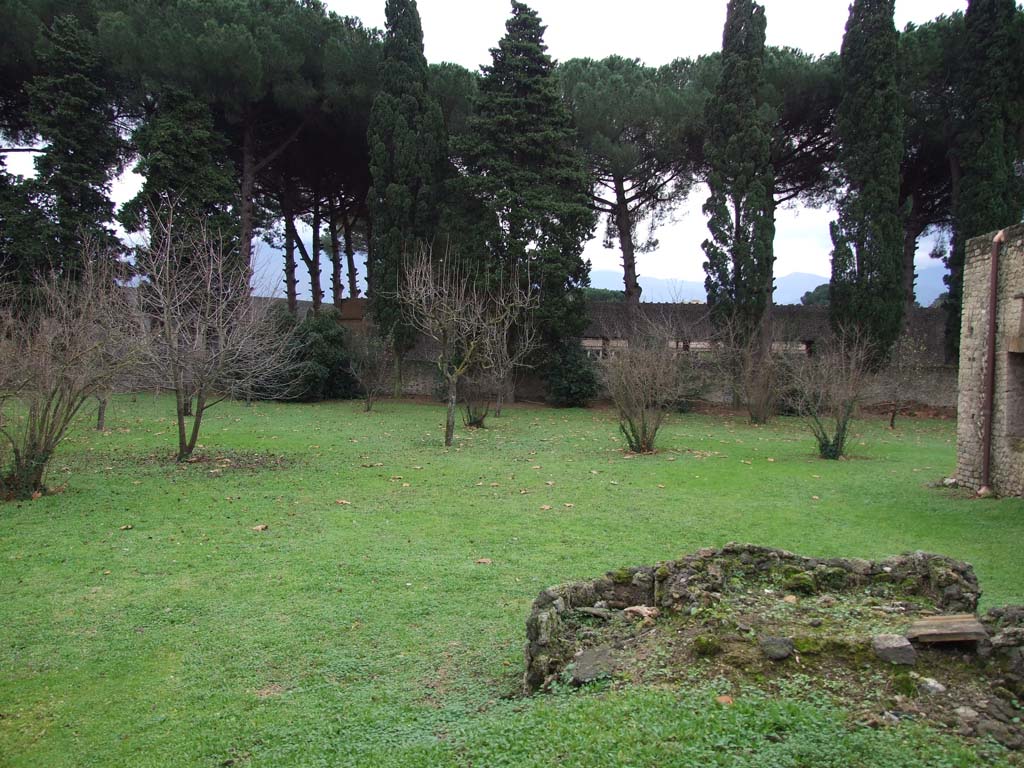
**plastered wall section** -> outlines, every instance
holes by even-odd
[[[1005,229],[1006,240],[999,257],[994,405],[991,466],[993,491],[1001,495],[1024,496],[1024,224]],[[958,394],[957,479],[962,485],[977,490],[982,484],[983,418],[991,265],[991,246],[995,233],[969,241],[966,251]]]

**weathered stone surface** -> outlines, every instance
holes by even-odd
[[[907,632],[907,638],[916,642],[928,644],[955,643],[984,640],[988,637],[988,632],[973,614],[955,614],[929,617],[915,622]]]
[[[582,614],[608,621],[622,615],[621,612],[611,610],[607,608],[589,607],[582,607],[574,609],[576,612]]]
[[[876,635],[872,640],[872,648],[877,657],[892,664],[913,666],[916,662],[916,652],[910,642],[903,636],[891,634]]]
[[[918,681],[918,689],[920,693],[927,695],[935,695],[945,693],[948,688],[933,678],[924,677]]]
[[[809,580],[835,593],[869,589],[881,591],[896,590],[904,594],[928,597],[943,612],[974,612],[981,594],[972,567],[967,563],[919,551],[876,561],[851,558],[810,559],[787,551],[731,542],[721,549],[706,548],[680,559],[651,566],[625,568],[610,572],[600,579],[552,587],[542,592],[535,601],[527,627],[525,688],[535,691],[569,662],[576,647],[566,639],[562,616],[568,611],[586,608],[624,609],[635,606],[657,607],[665,614],[716,605],[736,580],[766,580],[778,585],[797,574],[806,574]],[[817,601],[822,608],[833,603],[834,597],[824,596]],[[1012,646],[1000,658],[1009,657],[1017,646]],[[1006,663],[1014,669],[1017,662],[1010,658]]]
[[[999,258],[995,383],[996,394],[992,425],[991,481],[994,492],[1003,495],[1024,495],[1024,442],[1021,438],[1024,421],[1024,349],[1024,299],[1018,298],[1024,290],[1024,225],[1019,224],[1005,229],[1006,240]],[[958,458],[956,477],[959,485],[975,490],[980,489],[983,455],[982,437],[989,315],[989,288],[992,262],[991,255],[992,233],[969,241],[964,265],[963,296],[959,365],[958,432],[957,436]]]
[[[795,648],[793,640],[789,638],[777,637],[764,637],[759,639],[759,646],[765,657],[773,661],[781,661],[790,657],[794,652]]]
[[[575,657],[572,680],[573,685],[579,686],[609,677],[615,672],[615,661],[612,648],[605,646],[594,648],[586,649]]]

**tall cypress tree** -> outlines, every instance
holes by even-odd
[[[958,84],[959,110],[965,121],[954,154],[957,167],[953,182],[954,233],[951,252],[948,258],[947,348],[954,357],[959,348],[965,251],[967,240],[1020,221],[1024,202],[1024,181],[1015,173],[1014,162],[1022,156],[1021,132],[1024,127],[1024,107],[1019,67],[1022,62],[1024,19],[1013,0],[970,0],[965,17],[965,36],[961,78]]]
[[[904,307],[902,283],[902,225],[899,206],[901,160],[903,151],[903,120],[898,80],[899,36],[893,22],[894,0],[853,0],[841,51],[841,76],[843,96],[837,116],[840,167],[847,187],[839,202],[839,219],[830,226],[833,246],[830,298],[830,316],[835,331],[858,333],[871,345],[873,363],[882,364],[901,331]]]
[[[436,235],[442,186],[447,165],[447,141],[441,109],[429,89],[429,70],[423,51],[423,33],[415,0],[386,0],[386,32],[383,52],[381,90],[373,104],[368,133],[372,185],[368,197],[369,210],[372,221],[372,251],[369,269],[371,306],[376,322],[383,331],[393,334],[399,352],[409,346],[413,338],[412,330],[401,321],[401,309],[395,296],[403,255],[418,242],[430,243]]]
[[[49,219],[52,232],[50,260],[53,266],[76,271],[86,239],[111,246],[115,239],[107,225],[113,218],[114,206],[108,195],[109,186],[122,158],[124,145],[117,131],[111,93],[116,92],[109,73],[99,58],[92,38],[73,16],[58,16],[40,43],[39,61],[41,71],[28,86],[31,122],[48,145],[35,161],[37,176],[34,182]]]
[[[527,268],[539,292],[540,303],[535,317],[544,347],[550,358],[565,343],[579,338],[587,322],[583,290],[589,283],[589,263],[582,260],[582,253],[596,222],[590,204],[591,184],[568,112],[561,99],[555,77],[555,67],[543,39],[545,28],[536,12],[523,3],[513,0],[505,35],[491,52],[492,64],[483,68],[476,113],[470,121],[468,135],[458,148],[468,173],[462,181],[482,204],[489,218],[485,237],[494,269]]]
[[[706,106],[707,139],[705,147],[710,195],[703,207],[711,235],[704,243],[707,299],[716,325],[730,325],[739,342],[745,344],[767,329],[773,292],[774,176],[771,160],[772,114],[763,102],[766,16],[763,7],[750,0],[730,0],[723,37],[722,70],[714,95]]]

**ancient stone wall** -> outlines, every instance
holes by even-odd
[[[652,566],[619,569],[595,581],[566,584],[544,590],[534,602],[527,623],[525,690],[535,691],[556,675],[572,657],[575,649],[562,624],[570,612],[591,609],[622,609],[635,606],[648,606],[675,613],[716,603],[734,580],[777,582],[781,588],[794,593],[811,594],[821,590],[833,591],[898,588],[903,594],[928,596],[942,612],[974,612],[981,593],[971,565],[938,555],[919,552],[876,561],[846,558],[821,559],[804,557],[782,550],[732,543],[719,550],[707,548],[679,560]]]
[[[1005,229],[1006,240],[999,259],[995,377],[996,381],[992,436],[992,489],[1001,495],[1024,495],[1024,224]],[[989,295],[992,234],[969,241],[966,254],[960,356],[958,418],[958,457],[957,480],[966,487],[977,490],[982,485],[982,439],[987,337],[989,320]]]

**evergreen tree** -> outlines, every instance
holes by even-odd
[[[706,107],[707,140],[705,147],[710,195],[703,208],[712,237],[703,243],[708,301],[714,323],[729,326],[735,339],[745,346],[759,334],[766,335],[773,293],[774,177],[771,161],[771,136],[773,116],[763,101],[766,18],[763,7],[749,0],[730,0],[723,37],[722,70],[715,94]]]
[[[540,297],[535,318],[549,365],[560,361],[555,351],[567,340],[578,340],[588,319],[582,289],[589,284],[589,263],[582,259],[583,248],[593,231],[595,221],[590,205],[591,182],[581,154],[576,147],[572,122],[559,94],[554,67],[543,40],[544,28],[537,13],[523,3],[513,1],[505,35],[491,52],[492,64],[484,67],[475,116],[470,119],[468,136],[458,147],[466,172],[460,183],[479,201],[486,216],[482,238],[487,242],[491,270],[528,270]]]
[[[690,192],[698,160],[679,139],[685,128],[699,122],[704,95],[689,83],[680,83],[678,78],[669,78],[635,60],[612,56],[602,60],[576,59],[559,66],[559,76],[565,101],[572,114],[589,169],[595,181],[592,204],[598,214],[606,218],[606,248],[616,239],[621,249],[626,302],[639,303],[642,290],[637,280],[636,255],[658,247],[652,232]],[[638,229],[646,221],[651,235],[638,242]]]
[[[965,120],[955,152],[958,167],[953,190],[954,234],[948,265],[950,269],[947,308],[947,348],[953,356],[959,348],[965,250],[967,240],[1019,222],[1024,208],[1024,180],[1015,173],[1014,162],[1022,157],[1022,132],[1024,128],[1024,102],[1019,67],[1022,57],[1024,21],[1013,0],[970,0],[965,17],[965,38],[960,81],[958,85],[959,109]]]
[[[50,261],[54,266],[74,272],[86,240],[102,245],[113,245],[114,237],[107,225],[113,218],[114,206],[108,195],[109,187],[122,159],[124,145],[118,133],[112,100],[116,90],[96,51],[92,38],[73,16],[58,16],[40,43],[39,59],[41,71],[28,86],[31,122],[47,146],[35,161],[37,172],[35,184],[52,229]]]
[[[902,281],[902,229],[899,205],[900,167],[903,151],[903,121],[897,73],[899,36],[893,22],[894,0],[855,0],[851,8],[841,51],[842,98],[836,123],[840,144],[839,161],[847,188],[839,201],[839,219],[830,226],[833,244],[830,310],[834,330],[859,334],[870,346],[873,365],[884,362],[901,331],[904,308]]]
[[[227,139],[215,128],[212,114],[205,103],[185,92],[170,89],[152,103],[148,117],[133,134],[133,142],[139,157],[136,171],[145,179],[140,192],[122,208],[118,218],[130,232],[147,229],[151,212],[160,206],[163,198],[174,202],[179,223],[202,222],[215,237],[222,238],[229,250],[240,226],[232,212],[237,209],[237,186],[235,169],[227,157]]]
[[[447,163],[447,141],[441,109],[430,91],[428,67],[423,52],[423,33],[415,0],[387,0],[385,8],[387,21],[382,60],[381,89],[373,103],[368,130],[372,186],[367,200],[372,221],[372,250],[369,268],[371,308],[379,328],[394,339],[397,351],[401,352],[412,344],[413,332],[401,319],[401,310],[396,295],[402,259],[419,242],[432,243],[437,232],[441,194]]]
[[[28,181],[8,173],[0,162],[0,284],[9,282],[21,286],[30,286],[39,273],[47,270],[49,258],[49,230],[44,212],[36,204],[32,180]]]
[[[903,258],[902,279],[906,316],[915,305],[915,258],[920,237],[932,229],[948,229],[952,222],[952,185],[951,162],[954,157],[954,140],[963,123],[958,114],[957,93],[952,84],[963,57],[964,13],[958,12],[918,26],[909,25],[900,36],[900,86],[904,119],[904,149],[901,167],[900,206],[903,217]]]

